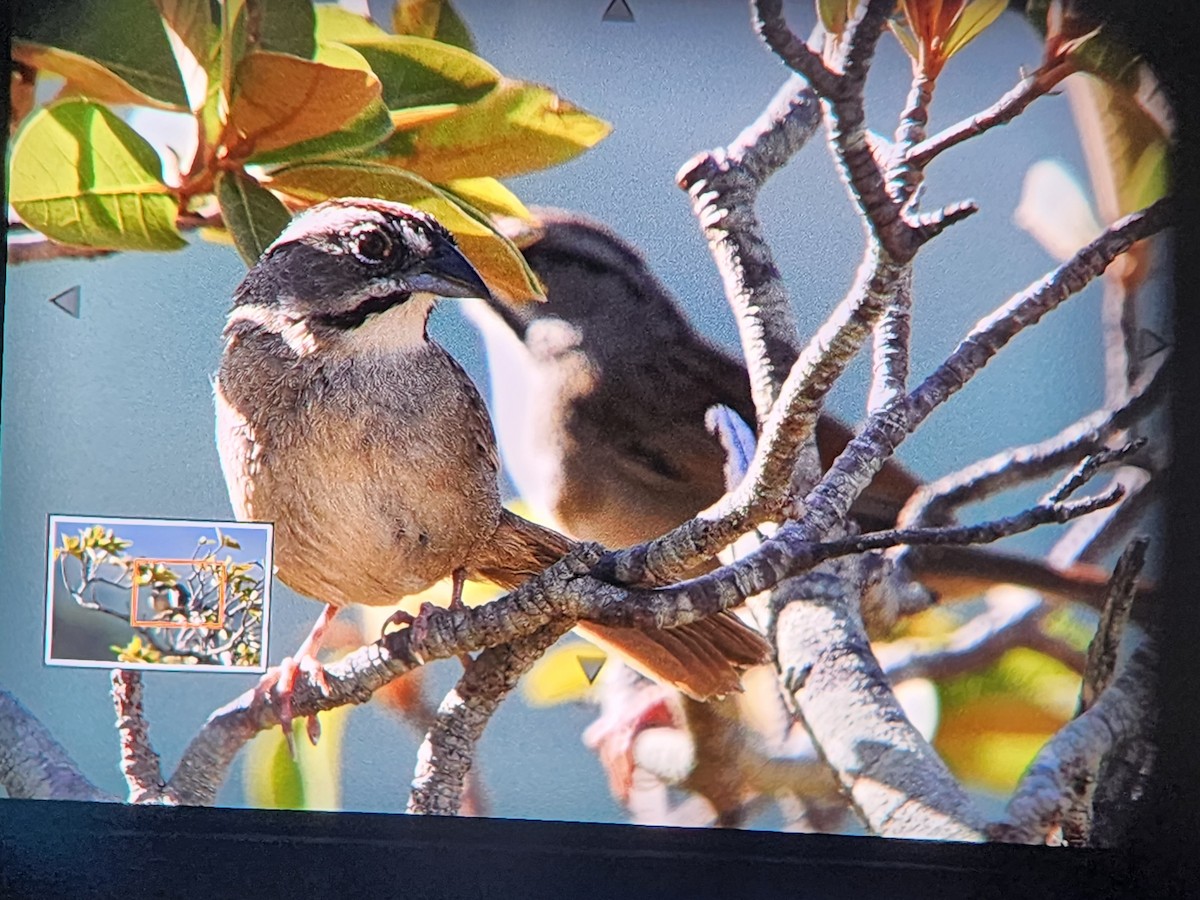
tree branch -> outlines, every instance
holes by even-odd
[[[818,751],[836,774],[841,788],[869,829],[880,836],[982,841],[983,820],[951,773],[903,712],[866,641],[855,595],[850,597],[842,580],[829,578],[825,595],[815,589],[817,580],[791,581],[777,591],[776,603],[782,604],[776,629],[781,677]]]
[[[8,692],[0,690],[0,784],[11,798],[40,799],[56,799],[115,802],[117,798],[99,789],[85,777],[66,751],[35,716]]]
[[[1049,741],[1030,766],[1009,803],[1003,820],[988,829],[994,840],[1038,844],[1052,841],[1069,808],[1091,796],[1099,766],[1118,744],[1148,733],[1153,726],[1157,706],[1154,688],[1155,653],[1148,640],[1134,651],[1121,674],[1089,710],[1066,725]]]
[[[754,210],[758,192],[767,179],[803,147],[819,125],[820,113],[815,94],[797,77],[786,82],[764,112],[727,147],[701,153],[684,165],[675,180],[688,194],[725,287],[726,296],[738,323],[759,425],[764,423],[785,377],[799,354],[798,329],[785,286]]]
[[[1007,449],[925,485],[913,494],[898,517],[898,524],[905,527],[948,522],[959,507],[979,501],[1023,483],[1038,479],[1101,449],[1111,435],[1143,417],[1163,396],[1168,379],[1165,364],[1143,383],[1119,409],[1100,409],[1078,420],[1047,440]]]
[[[129,789],[128,802],[135,803],[157,802],[161,796],[164,785],[159,758],[149,741],[148,724],[144,716],[141,673],[135,670],[113,669],[112,674],[112,696],[117,717],[116,723],[121,751],[121,769]]]
[[[1041,626],[1046,616],[1054,607],[1031,592],[1020,589],[1000,589],[989,592],[986,601],[987,609],[939,641],[908,639],[877,646],[878,656],[885,672],[893,684],[916,677],[940,680],[979,670],[994,663],[1009,650],[1018,647],[1029,647],[1057,659],[1079,672],[1084,667],[1084,656],[1070,644],[1048,636]]]
[[[438,710],[436,718],[418,752],[418,760],[407,812],[428,815],[459,815],[468,772],[473,765],[476,745],[492,715],[520,678],[569,627],[569,623],[560,620],[551,623],[528,637],[484,650],[469,666],[457,685],[447,694]]]
[[[1073,66],[1064,59],[1047,68],[1041,68],[1023,79],[989,108],[942,131],[931,138],[923,140],[911,148],[906,155],[906,162],[921,171],[936,157],[946,150],[993,128],[1010,122],[1023,112],[1034,100],[1048,93],[1073,70]]]

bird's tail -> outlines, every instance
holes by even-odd
[[[702,700],[739,691],[741,670],[769,660],[770,647],[763,637],[728,611],[673,629],[639,629],[617,628],[584,621],[575,630],[611,652],[617,653],[636,669],[652,679],[671,684],[689,696]],[[515,588],[563,557],[573,545],[565,536],[504,510],[495,536],[470,573],[508,589]]]

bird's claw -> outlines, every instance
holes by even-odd
[[[401,608],[392,613],[384,623],[381,632],[381,638],[387,635],[389,627],[404,625],[412,632],[411,638],[419,642],[423,642],[428,633],[429,623],[429,616],[436,611],[440,612],[442,608],[426,600],[421,604],[416,617]]]
[[[311,656],[303,656],[299,658],[287,657],[277,666],[267,671],[253,691],[258,697],[269,696],[277,703],[280,724],[292,760],[297,759],[293,725],[295,717],[293,711],[293,695],[301,671],[306,672],[324,696],[329,694],[330,687],[326,673],[318,660]],[[318,744],[321,734],[321,729],[317,713],[306,716],[306,734],[313,747]]]

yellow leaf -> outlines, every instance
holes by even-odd
[[[948,59],[972,41],[996,20],[1008,5],[1006,0],[972,0],[964,8],[947,35],[943,46],[943,56]]]
[[[464,200],[472,206],[490,215],[508,216],[526,221],[532,221],[532,215],[522,202],[506,187],[495,178],[482,177],[451,180],[440,186],[454,195]]]
[[[391,161],[434,181],[441,182],[459,178],[483,176],[504,177],[542,169],[569,160],[600,141],[611,132],[611,126],[561,98],[548,88],[529,83],[504,80],[479,101],[461,107],[456,113],[428,125],[396,134],[385,146]]]
[[[109,69],[89,58],[62,49],[14,40],[12,47],[13,59],[30,67],[63,77],[68,82],[68,94],[76,94],[107,103],[136,105],[168,110],[179,110],[181,105],[158,100],[138,90]]]
[[[322,47],[326,58],[338,63],[337,67],[284,54],[265,52],[251,53],[239,63],[234,82],[234,94],[228,117],[229,126],[238,138],[247,157],[250,149],[259,152],[280,148],[335,132],[359,116],[370,103],[380,98],[381,86],[364,60],[349,47]]]
[[[315,7],[316,37],[319,42],[331,42],[352,43],[357,40],[387,39],[388,35],[386,31],[367,18],[335,5],[318,3]]]
[[[935,743],[936,749],[956,775],[972,784],[998,791],[1011,791],[1036,754],[1050,737],[1064,724],[1065,719],[1048,713],[1027,702],[1010,697],[991,696],[980,699],[968,706],[944,713]]]
[[[540,288],[532,279],[524,260],[515,246],[479,216],[473,214],[451,196],[419,176],[390,166],[359,161],[339,161],[289,166],[272,173],[269,184],[272,189],[305,201],[318,202],[332,197],[363,196],[406,203],[430,213],[454,234],[461,250],[478,270],[490,289],[512,299],[538,298],[542,296]]]
[[[320,713],[321,738],[315,748],[307,738],[304,719],[293,722],[293,735],[297,759],[291,759],[281,728],[275,727],[258,734],[247,746],[243,774],[243,785],[247,805],[259,808],[320,810],[337,810],[341,808],[341,767],[343,738],[351,707],[343,706]]]

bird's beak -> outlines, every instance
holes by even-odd
[[[477,271],[456,246],[447,242],[439,245],[433,255],[423,260],[418,271],[406,279],[411,289],[449,298],[478,298],[491,301],[491,293]]]

